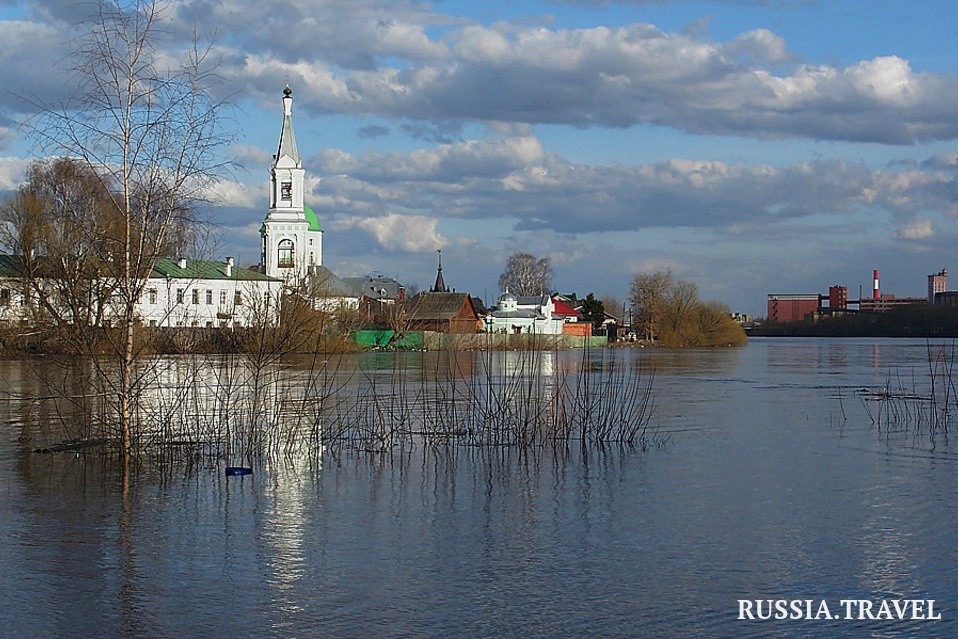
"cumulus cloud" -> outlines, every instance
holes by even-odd
[[[688,34],[665,33],[650,25],[558,30],[499,24],[491,26],[471,25],[448,34],[449,54],[439,60],[430,54],[409,59],[404,63],[336,71],[320,60],[290,62],[252,53],[234,73],[246,77],[274,79],[280,68],[297,76],[308,88],[310,108],[357,114],[405,118],[418,122],[474,121],[619,127],[653,123],[693,132],[779,138],[799,137],[905,144],[928,139],[951,139],[958,136],[958,123],[947,105],[958,99],[958,79],[951,76],[914,72],[907,61],[894,55],[865,60],[846,67],[796,64],[783,39],[767,29],[752,30],[724,44],[705,41]]]
[[[352,217],[336,220],[334,226],[338,229],[359,228],[373,235],[380,246],[389,250],[396,250],[414,253],[438,249],[446,244],[446,239],[438,233],[438,219],[417,215],[389,214],[381,217],[367,218]]]
[[[890,54],[845,65],[799,63],[783,38],[767,28],[753,29],[722,42],[693,31],[672,34],[647,23],[560,29],[519,23],[478,24],[440,12],[443,5],[406,1],[368,0],[345,3],[323,0],[292,4],[278,0],[238,0],[227,3],[188,0],[175,6],[163,44],[172,51],[188,42],[192,24],[216,25],[221,44],[213,51],[222,60],[217,72],[230,86],[240,87],[245,98],[275,105],[277,78],[288,78],[307,111],[395,118],[408,136],[454,144],[464,122],[620,127],[650,123],[698,133],[777,138],[802,138],[906,144],[958,138],[958,122],[950,105],[958,103],[958,79],[952,75],[916,72],[905,58]],[[35,68],[55,68],[67,55],[77,17],[71,3],[45,3],[33,20],[0,21],[0,75],[27,94],[53,99],[70,93],[62,71],[37,74]],[[0,104],[28,111],[31,107],[6,95]],[[381,129],[364,128],[364,135],[380,135]]]
[[[780,166],[738,164],[715,160],[675,159],[653,164],[631,165],[590,165],[573,163],[558,155],[546,153],[537,138],[526,136],[510,139],[472,141],[404,153],[371,152],[357,156],[327,156],[327,163],[345,170],[343,174],[322,179],[314,191],[316,205],[325,211],[360,218],[374,218],[386,210],[429,211],[430,219],[511,220],[515,230],[582,234],[660,228],[717,228],[733,233],[750,225],[769,225],[802,218],[851,216],[867,208],[882,212],[907,224],[921,211],[937,211],[942,214],[957,213],[958,185],[955,171],[914,165],[878,170],[839,160],[824,160]]]

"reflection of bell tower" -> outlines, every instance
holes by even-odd
[[[269,209],[260,231],[262,239],[261,263],[265,274],[283,279],[291,283],[300,281],[308,272],[310,266],[322,265],[322,232],[315,214],[304,202],[304,183],[305,173],[296,143],[291,120],[292,92],[288,84],[283,91],[283,122],[278,147],[269,173],[270,179]]]

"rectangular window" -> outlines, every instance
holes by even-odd
[[[207,289],[206,292],[206,304],[208,305],[212,305],[213,303],[213,292],[211,289]]]
[[[193,289],[192,292],[192,303],[195,305],[199,304],[200,297],[200,293],[199,289]]]
[[[292,182],[281,182],[281,199],[285,201],[292,201]]]
[[[184,301],[184,289],[180,288],[178,288],[176,292],[176,303],[181,305]]]
[[[149,323],[150,327],[157,327],[157,320],[150,320]]]
[[[243,299],[242,292],[238,290],[237,290],[234,295],[234,304],[238,306],[243,305]]]
[[[8,306],[10,303],[10,289],[4,288],[0,290],[0,305],[4,306]]]
[[[156,288],[149,288],[148,291],[148,298],[150,304],[157,304],[158,292]]]
[[[227,303],[227,291],[225,290],[221,290],[220,292],[219,303],[221,307],[225,307]]]

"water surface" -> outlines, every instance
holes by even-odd
[[[0,429],[0,626],[8,636],[41,637],[693,637],[896,637],[953,636],[958,630],[958,558],[953,551],[957,530],[958,456],[946,427],[933,432],[915,423],[873,425],[858,389],[883,387],[892,379],[918,383],[928,371],[929,349],[923,340],[754,340],[744,349],[687,351],[625,350],[617,356],[647,358],[656,368],[654,425],[663,436],[648,450],[612,447],[524,452],[508,448],[412,447],[378,455],[350,452],[274,460],[248,477],[226,478],[217,464],[168,469],[144,466],[124,494],[115,467],[92,454],[33,455],[24,441],[22,408],[7,408]],[[941,621],[797,620],[739,621],[738,599],[824,599],[839,614],[839,599],[935,599]],[[19,363],[0,363],[8,388],[17,385]]]

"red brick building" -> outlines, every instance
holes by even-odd
[[[767,321],[771,323],[779,323],[801,321],[812,315],[818,310],[820,303],[820,298],[818,294],[767,294]]]

